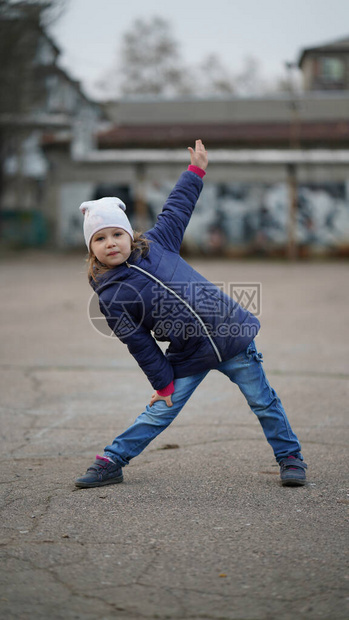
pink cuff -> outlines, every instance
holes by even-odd
[[[196,174],[202,178],[206,175],[206,172],[204,170],[197,166],[193,165],[189,165],[188,168],[188,170]]]
[[[172,380],[171,383],[166,386],[166,387],[160,390],[157,390],[157,394],[164,397],[168,396],[174,393],[174,383]]]

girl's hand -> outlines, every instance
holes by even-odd
[[[191,159],[191,164],[196,166],[204,170],[206,170],[208,163],[208,157],[207,152],[201,140],[200,139],[195,141],[195,150],[188,146],[188,149],[190,153]]]
[[[163,396],[158,395],[158,393],[156,392],[154,392],[151,398],[150,402],[150,406],[151,406],[157,401],[163,400],[165,401],[167,406],[171,408],[173,404],[171,399],[171,395],[165,397]]]

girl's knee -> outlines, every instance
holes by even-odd
[[[147,421],[153,425],[161,426],[169,422],[175,417],[177,413],[174,409],[166,405],[165,401],[157,401],[151,406],[147,405],[146,409],[141,415],[142,421]]]

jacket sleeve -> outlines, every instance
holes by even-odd
[[[109,326],[122,343],[127,345],[129,351],[145,374],[155,390],[160,390],[169,385],[174,378],[173,368],[160,348],[149,330],[148,330],[134,317],[120,305],[116,304],[106,307],[100,299],[100,310],[105,316]]]
[[[170,194],[154,227],[146,233],[148,238],[158,241],[162,246],[171,251],[179,252],[185,231],[203,186],[203,181],[198,175],[190,171],[185,171],[180,177],[174,188]]]

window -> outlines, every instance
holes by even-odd
[[[325,81],[330,82],[343,82],[345,77],[345,65],[344,61],[338,58],[330,57],[323,57],[321,60],[321,76]]]

